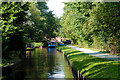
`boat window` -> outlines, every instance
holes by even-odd
[[[27,47],[31,47],[31,44],[28,44]]]

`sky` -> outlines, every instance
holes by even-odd
[[[60,18],[61,17],[63,13],[63,9],[65,5],[64,4],[63,2],[67,2],[69,0],[50,0],[47,2],[47,6],[48,6],[50,11],[53,11],[53,14],[55,14]]]

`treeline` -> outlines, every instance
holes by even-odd
[[[16,59],[15,57],[22,58],[26,57],[25,56],[25,54],[26,44],[27,44],[31,42],[35,42],[46,41],[50,39],[48,38],[55,37],[55,34],[53,33],[57,28],[60,25],[57,25],[57,23],[59,20],[59,19],[54,17],[54,14],[52,14],[52,11],[47,10],[49,9],[45,2],[31,2],[33,3],[27,2],[23,2],[25,3],[19,2],[2,2],[1,5],[2,5],[1,9],[2,17],[1,21],[2,25],[0,28],[1,31],[2,29],[2,58],[7,60]]]
[[[92,47],[100,49],[104,49],[111,52],[113,54],[120,53],[120,18],[120,3],[118,2],[73,2],[68,2],[70,3],[65,3],[64,12],[64,13],[61,19],[63,28],[60,28],[60,31],[56,33],[58,34],[62,37],[66,37],[72,39],[74,43],[79,45],[82,46],[88,47]]]

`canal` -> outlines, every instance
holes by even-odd
[[[36,80],[47,79],[51,79],[55,78],[53,79],[59,78],[59,79],[61,78],[65,80],[69,78],[71,78],[72,80],[73,76],[72,72],[67,62],[65,56],[64,58],[64,54],[61,53],[54,48],[37,48],[33,51],[26,51],[26,59],[22,62],[21,66],[18,67],[20,68],[15,69],[8,77],[8,79],[13,80]]]

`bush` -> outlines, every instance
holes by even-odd
[[[35,42],[34,45],[34,47],[39,47],[45,45],[41,42]]]

